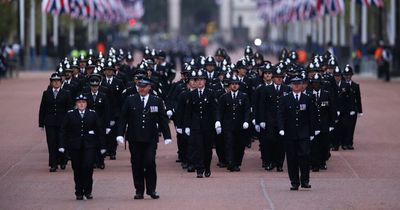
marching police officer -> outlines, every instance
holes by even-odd
[[[240,167],[243,159],[245,147],[248,143],[246,140],[246,136],[249,135],[247,131],[249,127],[250,117],[250,106],[248,97],[246,93],[239,91],[239,86],[240,82],[236,76],[233,76],[229,83],[230,89],[231,91],[222,95],[219,100],[219,108],[221,116],[222,124],[222,132],[225,142],[225,146],[226,160],[228,164],[228,168],[226,168],[232,172],[235,171],[240,171]]]
[[[278,117],[278,127],[279,133],[283,138],[284,142],[290,181],[292,186],[289,190],[298,190],[299,186],[303,188],[311,188],[309,181],[309,172],[310,168],[309,164],[310,146],[310,140],[313,140],[315,131],[314,127],[315,123],[314,114],[314,107],[310,97],[301,92],[302,88],[303,79],[297,76],[291,79],[292,92],[287,95],[282,97],[279,102]],[[300,177],[299,174],[299,169],[300,171]]]
[[[143,79],[138,82],[139,89],[137,94],[128,97],[123,106],[121,112],[117,135],[117,141],[123,144],[126,125],[128,125],[126,136],[129,143],[129,149],[131,153],[131,161],[134,184],[136,191],[134,199],[142,199],[146,188],[146,194],[150,195],[152,199],[158,199],[159,196],[156,192],[156,183],[157,179],[155,158],[158,140],[158,134],[160,129],[162,133],[166,144],[172,143],[170,131],[168,125],[168,119],[165,110],[164,104],[162,100],[156,96],[149,94],[151,87],[151,83],[148,79]]]
[[[221,134],[221,124],[219,119],[219,115],[217,107],[217,100],[214,92],[211,88],[206,88],[206,75],[205,70],[201,69],[197,71],[196,79],[197,83],[197,89],[190,92],[190,93],[186,102],[185,111],[185,117],[184,121],[185,127],[185,133],[190,137],[190,141],[193,141],[195,148],[193,161],[197,172],[197,178],[202,178],[204,173],[205,177],[211,177],[211,171],[210,166],[212,158],[212,146],[215,136]]]
[[[55,172],[60,164],[61,169],[65,169],[66,162],[65,158],[63,154],[57,151],[59,144],[59,139],[60,129],[61,123],[67,111],[71,109],[72,103],[70,95],[68,91],[61,89],[61,76],[57,73],[53,73],[50,78],[50,88],[43,92],[40,106],[39,115],[39,128],[45,129],[46,133],[47,143],[49,155],[49,162],[50,172]]]
[[[103,155],[106,151],[104,137],[104,130],[99,118],[95,111],[87,108],[87,97],[81,94],[76,97],[76,109],[68,111],[63,120],[60,131],[60,139],[59,152],[63,152],[67,149],[71,158],[72,167],[74,174],[76,200],[83,200],[83,195],[88,199],[92,199],[93,173],[93,166],[97,151],[99,147]]]

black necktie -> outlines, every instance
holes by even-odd
[[[144,109],[145,105],[145,97],[142,97],[141,104],[142,102],[142,106]]]
[[[81,118],[85,117],[84,116],[84,112],[80,112]]]
[[[236,98],[236,93],[233,93],[233,100],[237,99]]]
[[[108,84],[111,85],[111,79],[108,79]]]
[[[199,90],[199,96],[201,99],[202,95],[202,90]]]
[[[295,94],[295,97],[296,101],[299,101],[299,97],[298,94]]]
[[[93,101],[96,101],[97,94],[95,92],[93,95]]]
[[[54,89],[53,96],[54,94],[54,98],[55,100],[57,96],[59,91],[56,89],[55,91]]]

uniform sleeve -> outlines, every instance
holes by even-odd
[[[244,99],[244,122],[248,122],[249,124],[250,120],[250,114],[251,116],[250,109],[250,102],[248,97],[246,93],[244,96],[245,96]]]
[[[98,115],[96,114],[98,113],[93,112],[94,115],[96,119],[95,122],[96,120],[96,127],[97,133],[96,131],[99,141],[99,145],[101,149],[105,149],[106,148],[105,137],[105,129],[103,129],[101,120],[100,119]]]
[[[71,116],[67,113],[64,118],[60,128],[59,137],[59,148],[65,148],[66,145],[65,144],[68,137],[67,138],[69,122],[70,117],[68,116]]]
[[[191,123],[192,113],[192,104],[191,106],[192,100],[192,92],[189,92],[186,99],[185,104],[185,109],[184,122],[183,120],[184,127],[191,127]]]
[[[43,92],[41,101],[40,105],[39,114],[39,127],[44,127],[44,123],[46,108],[46,101],[45,92]]]
[[[279,108],[277,112],[277,120],[278,128],[279,132],[281,130],[285,130],[284,126],[284,122],[285,118],[284,113],[286,113],[286,107],[285,102],[287,97],[283,97],[279,99]]]
[[[117,136],[123,136],[125,132],[126,128],[127,118],[129,106],[130,98],[128,97],[126,101],[124,103],[121,110],[119,120],[117,132]]]
[[[356,96],[358,109],[358,113],[363,113],[362,107],[361,96],[360,87],[361,86],[357,85]]]
[[[159,125],[164,138],[165,139],[171,139],[171,135],[168,123],[168,118],[166,114],[165,108],[164,108],[165,106],[162,100],[160,99],[158,99],[159,115],[159,121],[158,123]]]
[[[213,113],[215,121],[220,121],[221,119],[220,114],[220,110],[218,106],[218,98],[216,98],[216,95],[214,91],[212,91],[213,95],[211,96],[213,96],[212,105],[212,109],[214,113]]]

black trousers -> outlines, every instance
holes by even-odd
[[[311,143],[311,154],[310,152],[311,159],[311,163],[312,167],[314,167],[318,168],[326,163],[330,156],[330,134],[328,133],[320,133],[319,135],[315,137]]]
[[[46,136],[48,149],[49,157],[49,163],[48,163],[50,167],[57,167],[58,164],[62,165],[66,164],[66,161],[65,154],[61,153],[58,151],[59,145],[59,137],[60,127],[56,126],[45,126]]]
[[[246,136],[245,131],[240,128],[236,128],[238,129],[225,131],[223,132],[225,139],[225,148],[226,160],[227,162],[230,167],[237,166],[241,166],[244,155],[245,148],[248,143]]]
[[[310,147],[310,139],[286,139],[284,142],[287,160],[288,172],[291,184],[294,185],[300,185],[300,183],[304,184],[309,183],[309,174],[310,168],[309,163]],[[299,173],[300,170],[300,175]]]
[[[267,129],[262,129],[261,136],[261,146],[262,144],[261,150],[262,156],[261,154],[263,161],[267,164],[273,164],[273,165],[278,167],[282,167],[285,157],[285,152],[283,143],[281,138],[278,133],[277,129],[274,127],[267,127]]]
[[[215,148],[219,163],[227,163],[226,159],[225,148],[225,139],[224,134],[219,134],[221,135],[217,135],[215,139]]]
[[[116,152],[118,144],[116,140],[115,141],[117,134],[116,135],[117,130],[117,126],[115,124],[111,129],[111,131],[106,136],[106,143],[107,151],[109,155],[116,155]]]
[[[156,156],[157,142],[135,142],[129,141],[129,148],[131,155],[131,161],[133,177],[134,184],[137,194],[143,194],[146,188],[146,193],[149,194],[155,192],[156,188],[157,179],[155,158]]]
[[[182,134],[182,138],[187,142],[187,150],[186,155],[188,166],[193,167],[195,166],[195,157],[196,146],[194,142],[192,140],[191,136],[187,136],[186,134]]]
[[[214,130],[202,130],[198,129],[200,130],[195,130],[191,131],[191,141],[193,141],[194,147],[194,151],[193,158],[194,166],[196,169],[198,173],[203,173],[205,169],[206,170],[210,170],[210,168],[212,157],[212,144],[214,140],[216,134]]]
[[[75,194],[77,195],[92,194],[93,176],[93,166],[97,150],[96,148],[85,149],[83,148],[78,150],[71,149],[69,152],[71,158],[72,168],[74,173],[75,189]]]
[[[184,135],[186,134],[181,134],[177,133],[177,137],[178,155],[178,159],[182,161],[184,163],[188,163],[187,152],[188,148],[188,144],[187,140]]]
[[[343,145],[344,135],[344,129],[345,129],[343,124],[343,117],[341,116],[338,117],[338,121],[335,125],[335,129],[332,131],[331,136],[331,141],[332,147],[338,147],[342,145]]]
[[[357,114],[356,114],[352,116],[346,116],[343,120],[343,141],[342,145],[349,146],[353,146],[353,142],[354,134],[355,129],[357,120]]]

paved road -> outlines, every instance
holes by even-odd
[[[49,174],[47,164],[47,152],[44,133],[37,126],[37,118],[41,92],[47,84],[49,73],[21,73],[19,80],[0,80],[0,209],[158,209],[254,209],[258,210],[305,209],[400,209],[400,203],[400,154],[400,134],[399,130],[400,116],[398,109],[400,102],[400,82],[388,84],[371,79],[358,77],[354,80],[361,82],[361,86],[365,116],[359,119],[355,136],[355,150],[334,152],[328,164],[328,171],[310,174],[312,189],[295,192],[289,191],[290,186],[285,166],[285,173],[269,172],[260,169],[261,162],[258,147],[258,143],[254,143],[252,148],[246,150],[242,171],[238,173],[230,173],[223,169],[216,168],[216,158],[214,153],[212,178],[197,179],[191,174],[182,171],[176,163],[176,145],[159,145],[157,157],[158,181],[158,191],[161,196],[159,200],[146,199],[139,201],[132,199],[134,191],[129,160],[129,152],[119,147],[117,160],[113,161],[107,160],[105,171],[96,170],[94,176],[94,201],[75,201],[74,194],[72,172],[70,166],[64,171]]]

